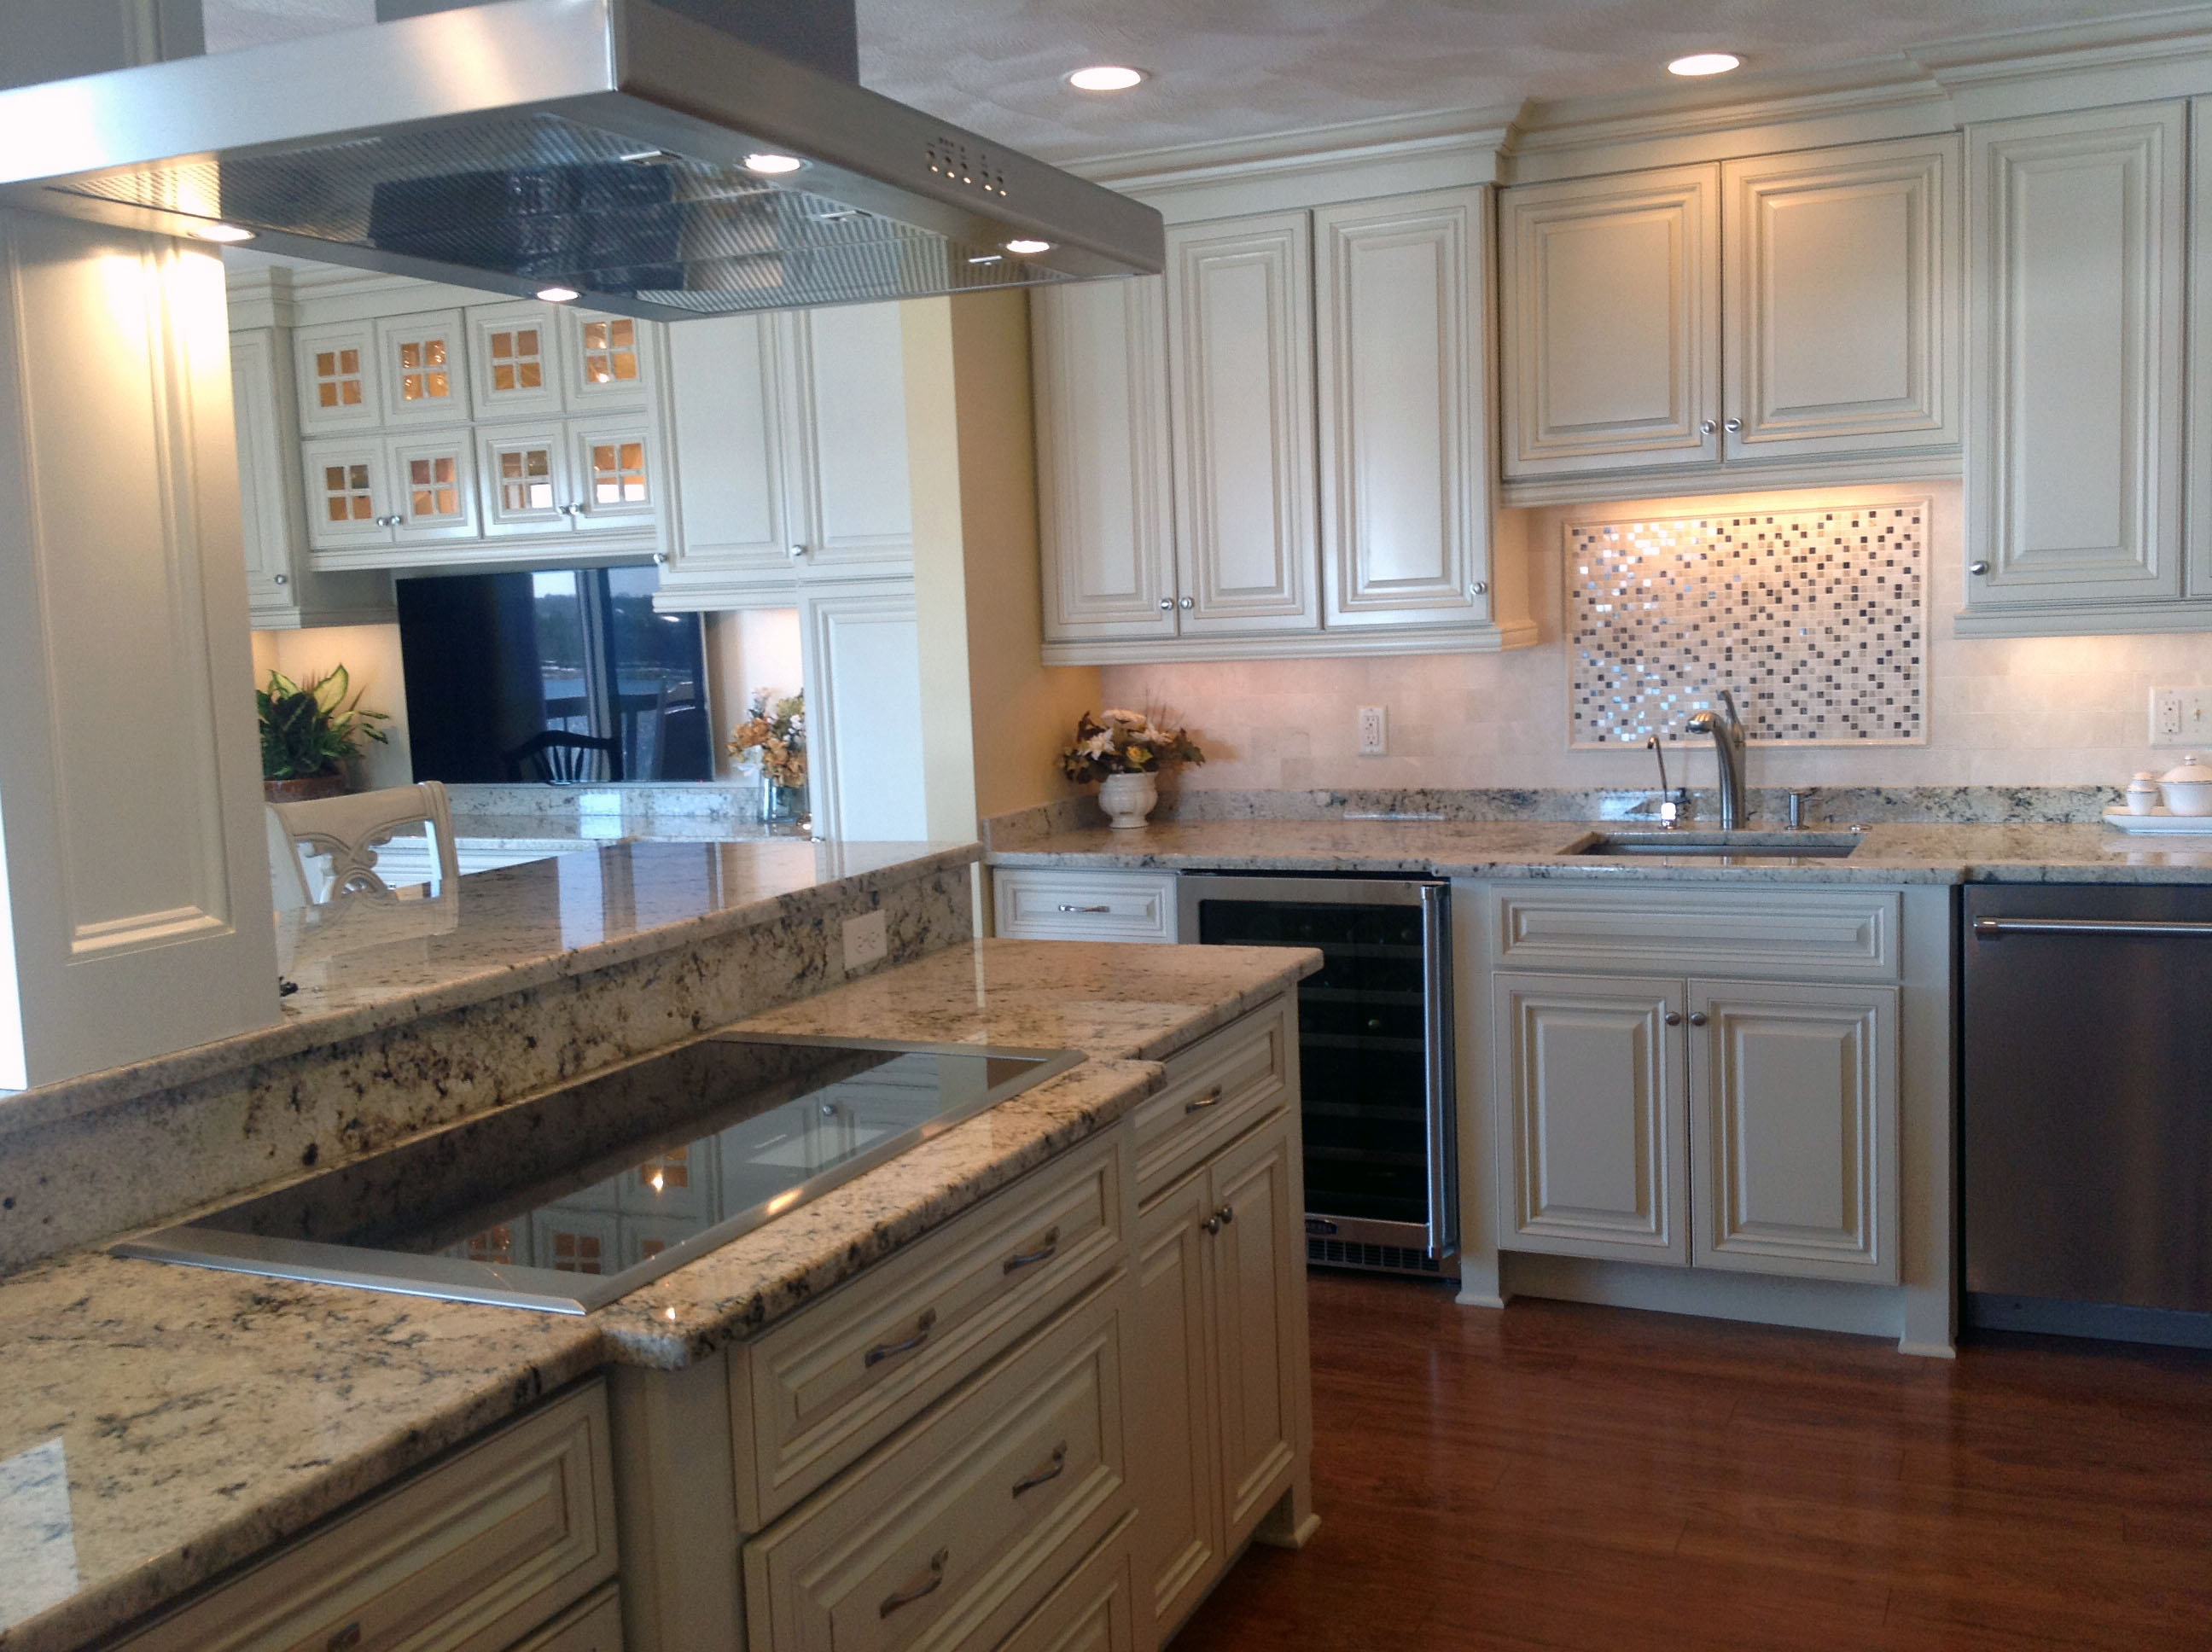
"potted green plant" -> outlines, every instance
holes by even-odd
[[[388,719],[388,714],[362,708],[360,692],[351,693],[348,671],[340,664],[322,677],[298,684],[272,669],[266,686],[257,691],[264,791],[270,802],[288,802],[343,794],[349,788],[341,764],[364,753],[368,742],[387,743],[387,733],[375,725]]]

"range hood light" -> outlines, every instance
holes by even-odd
[[[781,175],[798,172],[808,165],[804,160],[790,155],[771,153],[756,153],[746,155],[744,164],[748,170],[761,175]]]
[[[971,256],[967,260],[970,265],[983,266],[997,264],[1003,261],[1000,254],[988,254]]]
[[[536,293],[537,299],[551,303],[565,303],[575,301],[580,295],[578,290],[563,286],[554,285],[540,288]]]
[[[216,222],[194,226],[186,232],[196,238],[218,243],[240,243],[256,239],[254,232],[242,227],[228,223]]]
[[[1006,250],[1018,256],[1031,256],[1042,254],[1051,250],[1052,243],[1044,240],[1030,239],[1016,239],[1005,243]]]

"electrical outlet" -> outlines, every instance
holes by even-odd
[[[845,920],[842,929],[846,973],[850,974],[884,960],[888,953],[886,914],[880,910]]]
[[[1387,712],[1384,707],[1361,707],[1358,712],[1359,755],[1363,756],[1380,756],[1388,754]]]
[[[2212,689],[2200,688],[2153,688],[2150,697],[2150,744],[2154,746],[2176,748],[2212,744]]]

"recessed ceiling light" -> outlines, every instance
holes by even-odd
[[[575,289],[558,285],[546,287],[538,290],[536,295],[539,300],[552,303],[563,303],[574,301],[581,295]]]
[[[1031,239],[1016,239],[1005,243],[1006,250],[1020,256],[1030,256],[1042,253],[1050,250],[1052,244],[1047,241]]]
[[[746,155],[744,164],[748,170],[758,174],[775,175],[793,173],[804,167],[807,163],[798,157],[772,153],[756,153]]]
[[[240,226],[218,222],[191,227],[188,233],[198,239],[220,243],[240,243],[255,239],[255,232]]]
[[[1684,56],[1668,64],[1668,71],[1677,76],[1689,77],[1706,76],[1729,72],[1741,67],[1741,59],[1729,52],[1707,52]]]
[[[1077,70],[1066,76],[1067,82],[1077,89],[1097,93],[1122,91],[1135,87],[1147,78],[1145,71],[1124,65],[1095,65]]]

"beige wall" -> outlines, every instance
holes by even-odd
[[[787,695],[803,687],[799,616],[796,608],[735,610],[705,614],[705,652],[714,744],[715,773],[725,779],[740,771],[723,750],[732,729],[744,715],[755,689],[768,688]]]
[[[390,713],[390,720],[381,726],[388,735],[387,744],[369,746],[362,784],[372,788],[409,784],[412,780],[398,627],[394,624],[254,632],[253,646],[256,687],[265,686],[270,669],[280,671],[295,683],[325,675],[336,665],[343,665],[366,708]]]
[[[1651,760],[1643,751],[1571,751],[1567,745],[1568,648],[1561,635],[1565,523],[1731,507],[1731,499],[1643,501],[1522,513],[1534,613],[1544,629],[1538,646],[1505,654],[1109,667],[1101,674],[1109,701],[1170,711],[1189,724],[1210,760],[1183,783],[1219,789],[1650,786]],[[1964,603],[1960,485],[1953,483],[1759,495],[1768,508],[1882,497],[1929,497],[1929,744],[1907,747],[1753,749],[1753,785],[2123,783],[2134,769],[2171,767],[2181,754],[2148,746],[2148,707],[2150,687],[2212,684],[2212,636],[2196,635],[1965,641],[1951,635],[1950,617]],[[1377,703],[1389,708],[1390,753],[1379,759],[1357,755],[1356,707]],[[1689,784],[1712,784],[1711,757],[1694,757]]]
[[[917,592],[933,835],[972,835],[975,820],[1070,794],[1054,762],[1081,712],[1101,704],[1098,671],[1042,665],[1041,600],[1026,295],[1012,291],[908,302],[904,307],[909,444],[915,512]]]

